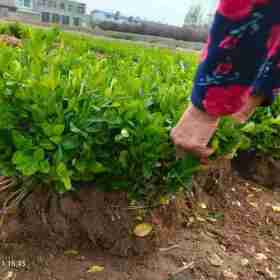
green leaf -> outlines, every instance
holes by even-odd
[[[32,148],[33,146],[32,139],[28,137],[27,137],[20,133],[14,130],[12,133],[13,139],[15,145],[18,150],[27,150]]]
[[[39,148],[40,149],[35,150],[33,154],[33,157],[35,161],[43,161],[45,156],[45,154],[44,150]]]
[[[75,136],[65,136],[62,142],[62,145],[63,149],[68,150],[76,149],[81,144],[79,140],[79,137]]]
[[[59,124],[52,127],[52,135],[59,136],[63,134],[65,127],[63,124]]]
[[[40,147],[41,147],[46,150],[51,151],[55,149],[55,145],[49,140],[47,139],[43,139],[40,141],[40,145],[39,143]]]
[[[55,124],[57,125],[50,124],[46,122],[44,122],[42,127],[45,134],[50,137],[57,137],[62,135],[64,131],[65,127],[63,124]]]
[[[51,136],[53,135],[52,132],[52,128],[51,124],[50,124],[46,122],[45,121],[42,125],[42,128],[44,132],[47,136]]]
[[[50,139],[53,143],[58,144],[60,144],[62,140],[62,137],[60,136],[52,136],[54,137],[50,137]]]
[[[71,190],[72,186],[69,172],[66,166],[63,162],[60,162],[57,167],[57,173],[64,185],[66,190]]]
[[[37,173],[38,169],[38,164],[36,163],[31,163],[27,164],[23,166],[19,167],[19,171],[20,169],[21,171],[22,172],[24,176],[31,176]]]
[[[13,156],[12,161],[16,166],[16,169],[20,171],[25,176],[31,176],[35,174],[38,171],[39,167],[39,163],[36,161],[34,161],[33,156],[30,155],[30,152],[17,151]]]
[[[92,162],[89,166],[89,170],[95,174],[98,174],[106,172],[108,170],[100,163],[96,162]]]
[[[80,129],[72,122],[70,124],[70,130],[75,133],[82,135],[83,137],[87,137],[88,135],[88,134]]]
[[[86,171],[87,167],[87,161],[85,160],[79,160],[75,162],[75,167],[78,171],[82,173]]]
[[[244,126],[241,130],[242,132],[249,133],[254,133],[256,129],[256,124],[254,122],[250,122]]]
[[[121,151],[119,158],[119,162],[120,162],[122,167],[125,168],[128,166],[128,151]]]
[[[19,151],[15,152],[13,156],[12,161],[15,164],[21,164],[26,162],[26,156],[24,152],[22,151]]]
[[[40,171],[43,173],[48,174],[50,171],[50,166],[49,161],[45,160],[41,162],[40,161],[39,167],[40,165]]]

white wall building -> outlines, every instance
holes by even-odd
[[[55,23],[60,24],[81,27],[79,26],[85,27],[87,24],[86,8],[86,4],[75,1],[65,0],[33,0],[34,5],[33,9],[41,14],[41,21],[47,23]]]
[[[10,12],[15,12],[17,8],[16,9],[16,5],[15,0],[3,0],[1,1],[0,2],[0,18],[3,17],[7,17]]]
[[[34,1],[32,0],[16,0],[15,2],[17,9],[17,15],[23,19],[25,19],[40,20],[40,13],[34,10]]]
[[[0,0],[0,17],[9,17],[15,20],[20,21],[27,21],[48,23],[52,23],[71,26],[82,27],[87,27],[89,22],[88,15],[86,15],[86,4],[77,1],[71,0]]]

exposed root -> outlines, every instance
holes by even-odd
[[[174,199],[170,199],[169,204],[159,205],[143,205],[139,204],[131,205],[125,192],[105,192],[97,191],[95,185],[91,184],[81,186],[77,192],[72,192],[62,195],[55,193],[49,186],[37,185],[28,178],[23,178],[16,186],[9,188],[2,198],[3,207],[0,227],[0,241],[13,242],[21,238],[23,232],[26,240],[35,241],[44,246],[55,246],[65,249],[72,246],[92,248],[98,247],[113,255],[125,257],[130,256],[141,256],[153,252],[159,247],[161,252],[168,252],[178,246],[168,247],[172,239],[173,243],[177,230],[187,225],[189,216],[208,215],[208,209],[215,209],[226,201],[221,188],[229,185],[230,177],[228,161],[215,168],[214,166],[204,173],[196,176],[193,187],[193,192],[188,194],[188,199],[183,192]],[[138,223],[147,223],[153,225],[153,232],[145,238],[139,238],[132,233]],[[209,207],[205,209],[200,207],[201,201]],[[221,198],[217,202],[217,195]],[[20,211],[10,211],[15,209]]]
[[[1,178],[0,179],[0,193],[4,192],[12,188],[17,185],[17,184],[16,180],[12,178],[3,177]]]
[[[0,193],[7,192],[5,191],[10,191],[10,194],[4,199],[1,210],[0,211],[0,227],[2,227],[4,223],[5,218],[7,214],[16,209],[26,196],[28,195],[29,191],[23,186],[17,190],[13,192],[14,186],[15,188],[18,184],[17,180],[15,178],[1,177],[0,180]]]
[[[26,188],[22,188],[14,192],[9,196],[7,198],[4,202],[3,205],[2,210],[4,213],[8,213],[10,209],[16,209],[17,207],[20,203],[26,196],[28,193],[29,192],[24,189]]]

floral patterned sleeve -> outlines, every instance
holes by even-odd
[[[232,114],[238,112],[244,104],[249,95],[263,95],[267,105],[271,104],[280,88],[280,0],[221,0],[215,16],[214,22],[210,31],[207,45],[204,50],[202,56],[195,80],[192,96],[192,103],[197,107],[205,111],[212,116],[223,116]]]

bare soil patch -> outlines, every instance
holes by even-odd
[[[221,162],[205,173],[196,176],[192,192],[175,200],[169,205],[150,211],[144,215],[144,221],[153,224],[155,229],[152,235],[141,239],[134,237],[131,231],[137,222],[139,211],[127,211],[128,203],[125,196],[119,193],[111,194],[97,193],[92,186],[83,187],[78,194],[68,195],[58,200],[46,192],[33,193],[25,202],[16,216],[11,217],[10,221],[1,230],[2,241],[0,245],[0,279],[41,280],[79,279],[150,280],[210,280],[229,279],[252,280],[280,279],[280,191],[276,188],[268,188],[238,177],[227,162]],[[93,266],[99,268],[99,272],[87,272]]]

